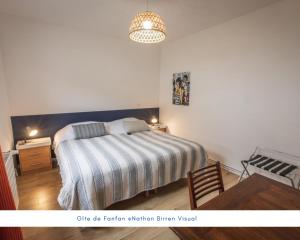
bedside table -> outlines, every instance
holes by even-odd
[[[16,147],[16,148],[19,152],[19,156],[21,172],[22,175],[29,173],[35,170],[44,169],[51,169],[52,167],[51,152],[51,139],[49,138],[40,138],[38,139],[34,139],[27,141],[29,142],[24,143],[24,141],[18,141]]]
[[[163,124],[157,124],[153,125],[149,125],[149,126],[151,129],[152,130],[158,130],[163,132],[167,132],[167,126]]]

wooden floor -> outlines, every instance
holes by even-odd
[[[141,239],[146,240],[159,239],[163,240],[178,239],[176,235],[168,228],[88,228],[84,229],[76,228],[23,228],[22,230],[26,240],[61,240],[71,240],[75,239],[82,240],[112,240]],[[61,187],[61,179],[59,173],[59,169],[55,169],[18,177],[17,181],[20,201],[19,206],[19,210],[59,210],[61,209],[57,202],[57,197]],[[117,210],[121,209],[132,210],[185,210],[190,209],[189,204],[189,198],[187,185],[185,180],[180,181],[159,189],[156,194],[152,193],[149,197],[145,197],[145,195],[141,194],[131,199],[113,205],[109,209]],[[226,190],[238,182],[238,176],[223,170],[223,177]],[[217,194],[211,194],[201,201],[205,202],[213,197]]]

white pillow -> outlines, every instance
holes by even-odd
[[[131,117],[130,118],[126,118],[120,119],[110,122],[106,123],[106,128],[108,133],[112,135],[125,134],[128,132],[124,129],[124,125],[123,122],[126,121],[135,121],[139,119]]]
[[[85,121],[87,122],[83,122],[73,123],[68,125],[56,132],[54,139],[53,145],[54,149],[62,142],[67,140],[71,140],[76,139],[73,129],[72,125],[78,125],[91,123],[95,123],[97,121]],[[123,121],[134,121],[139,120],[139,119],[131,117],[130,118],[126,118],[120,119],[110,122],[105,122],[105,127],[108,134],[116,135],[119,134],[123,134],[123,133],[127,134],[127,132],[124,128]]]
[[[72,140],[76,138],[74,132],[73,128],[72,126],[91,123],[97,123],[94,121],[85,121],[87,122],[83,122],[73,123],[68,125],[56,132],[55,136],[54,137],[54,141],[53,145],[54,149],[62,142],[68,140]]]
[[[127,133],[132,133],[144,131],[149,131],[150,129],[147,123],[143,120],[130,121],[124,120],[126,121],[123,121],[124,128]]]

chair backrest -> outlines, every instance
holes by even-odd
[[[190,198],[191,209],[197,209],[197,201],[201,198],[215,191],[219,191],[219,193],[224,192],[224,187],[221,170],[220,163],[221,162],[217,162],[217,163],[200,169],[193,172],[188,172],[188,182]]]

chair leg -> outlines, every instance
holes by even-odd
[[[289,178],[289,179],[291,182],[291,186],[296,189],[295,185],[293,180]]]
[[[250,176],[250,174],[247,169],[248,165],[248,162],[245,166],[245,162],[243,161],[241,161],[241,163],[244,169],[239,179],[239,181],[240,183],[245,172],[246,174],[247,172],[247,176]]]
[[[245,172],[245,171],[244,169],[240,177],[239,178],[239,182],[241,182],[244,174]]]

